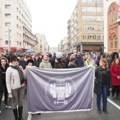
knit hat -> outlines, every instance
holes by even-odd
[[[8,59],[6,57],[2,57],[1,60],[5,60],[8,64]]]

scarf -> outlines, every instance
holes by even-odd
[[[19,74],[21,86],[24,82],[24,76],[22,71],[18,65],[15,66],[11,65],[10,67],[17,70]]]

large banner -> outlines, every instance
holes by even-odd
[[[28,108],[28,112],[31,113],[36,113],[61,111],[78,110],[91,110],[93,102],[92,103],[93,94],[94,68],[92,67],[87,67],[72,69],[40,69],[33,67],[28,67],[27,70],[26,75],[27,73],[27,90]]]

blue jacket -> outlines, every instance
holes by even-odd
[[[75,59],[76,67],[83,67],[84,65],[83,58],[81,57],[76,57]]]

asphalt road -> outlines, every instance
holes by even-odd
[[[101,115],[97,114],[96,104],[95,100],[95,96],[94,95],[93,104],[93,110],[91,111],[76,112],[62,113],[43,113],[40,115],[32,115],[32,120],[119,120],[120,118],[120,109],[119,109],[110,103],[108,101],[108,108],[109,114],[106,114],[102,113]],[[2,109],[2,114],[0,116],[0,120],[14,120],[13,114],[11,109]],[[27,103],[25,99],[24,104],[24,109],[23,116],[24,120],[27,120],[27,115],[28,117],[27,110]],[[116,100],[112,101],[118,105],[118,107],[120,107],[120,101]]]

